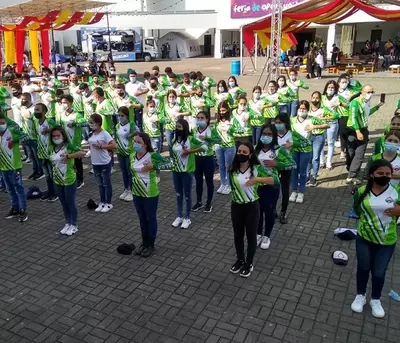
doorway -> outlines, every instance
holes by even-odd
[[[204,55],[207,56],[211,56],[212,52],[212,36],[210,35],[204,35]]]
[[[375,30],[371,30],[370,42],[373,43],[378,39],[380,41],[381,41],[382,35],[382,29],[373,29]]]
[[[305,53],[304,43],[308,40],[309,44],[314,41],[315,37],[315,32],[314,30],[310,31],[306,30],[308,31],[305,31],[297,33],[294,34],[296,39],[298,43],[296,47],[296,55],[304,55]]]

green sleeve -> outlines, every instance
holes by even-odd
[[[135,98],[131,96],[129,96],[129,101],[131,104],[140,105],[143,107],[143,104],[142,104]]]
[[[361,213],[361,207],[359,203],[361,194],[364,192],[366,186],[364,185],[357,189],[354,195],[353,196],[353,202],[354,206],[353,207],[355,212],[359,217]]]
[[[189,137],[191,148],[195,149],[202,148],[204,152],[206,152],[208,148],[204,143],[193,136],[189,136]]]
[[[17,128],[19,127],[17,123],[8,117],[5,117],[5,119],[7,126],[11,127],[15,127]]]
[[[5,87],[1,86],[0,87],[0,99],[7,99],[11,98],[11,97],[9,93]]]
[[[130,122],[130,133],[133,134],[140,132],[139,128],[137,126],[134,122]]]
[[[171,170],[173,166],[173,165],[170,160],[171,159],[165,158],[160,154],[157,152],[152,152],[151,155],[151,159],[153,166],[154,169],[157,170]]]
[[[205,141],[212,144],[222,144],[222,141],[215,127],[214,126],[211,130],[211,136],[205,138]]]
[[[48,118],[47,121],[48,125],[49,123],[49,128],[51,129],[57,125],[54,119],[50,118]]]
[[[340,114],[337,112],[332,111],[329,109],[325,107],[323,107],[323,117],[333,117],[333,120],[336,120],[340,118]]]
[[[273,179],[274,184],[278,184],[280,183],[279,178],[277,174],[277,173],[270,172],[263,167],[264,166],[258,165],[257,166],[257,176],[260,177],[272,177]]]
[[[376,140],[374,148],[374,154],[379,154],[383,152],[384,150],[384,136],[380,137]]]
[[[238,87],[238,89],[236,91],[237,95],[242,95],[246,96],[247,94],[242,88]]]
[[[26,136],[23,131],[18,129],[17,127],[13,126],[14,127],[9,127],[10,133],[11,131],[12,142],[14,143],[18,143],[25,138],[26,138]]]
[[[84,127],[88,125],[87,121],[85,119],[82,114],[78,113],[76,116],[76,120],[73,124],[74,127]]]
[[[322,120],[316,117],[310,116],[311,120],[313,125],[325,125],[326,123]]]
[[[217,83],[216,82],[213,78],[209,77],[208,79],[208,83],[207,87],[210,88],[212,87],[216,87]]]
[[[353,129],[357,131],[358,130],[360,129],[359,122],[360,113],[359,112],[359,105],[357,101],[354,100],[350,102],[350,115],[352,119],[351,120],[353,127]]]
[[[79,150],[81,149],[76,146],[72,144],[68,144],[67,147],[67,153],[70,154],[75,153],[81,151]]]
[[[400,98],[397,103],[396,109],[400,109]]]
[[[293,169],[296,165],[292,157],[286,149],[279,148],[276,160],[276,168],[279,170],[289,170]]]
[[[306,83],[302,80],[300,80],[300,87],[307,90],[308,88],[309,90],[309,86],[305,84]]]
[[[379,106],[377,105],[373,107],[370,109],[370,115],[374,114],[375,113],[379,110]]]

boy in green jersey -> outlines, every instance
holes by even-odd
[[[22,164],[19,145],[20,141],[24,138],[24,134],[15,126],[8,125],[6,118],[3,114],[0,114],[0,172],[4,180],[11,203],[11,208],[9,212],[4,218],[9,219],[18,217],[19,222],[24,222],[28,219],[26,197],[21,175]]]

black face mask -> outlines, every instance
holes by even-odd
[[[155,75],[157,77],[159,74],[159,72],[155,71],[154,73],[154,77]]]
[[[27,100],[22,100],[21,103],[22,106],[28,107],[29,103]]]
[[[34,114],[35,118],[40,119],[42,117],[42,113],[38,112],[34,112]]]
[[[316,106],[320,104],[320,101],[314,101],[316,100],[312,101],[312,104]]]
[[[387,186],[390,182],[390,177],[386,176],[382,176],[378,177],[373,177],[374,182],[378,185],[384,187],[382,186]]]
[[[150,85],[152,89],[156,89],[157,88],[157,84],[155,83],[151,83]]]
[[[18,92],[14,92],[11,94],[15,97],[17,97],[21,94]]]
[[[177,138],[181,138],[183,135],[183,130],[176,129],[175,131],[175,135]]]
[[[125,95],[125,93],[124,92],[120,92],[117,94],[121,97],[124,97]]]
[[[248,161],[250,157],[249,155],[239,154],[236,155],[237,160],[239,163],[243,163]]]

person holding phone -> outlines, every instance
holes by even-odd
[[[116,143],[109,133],[102,128],[103,122],[102,116],[98,114],[93,114],[90,118],[89,125],[92,132],[89,138],[89,146],[91,154],[91,160],[96,181],[99,189],[100,197],[100,202],[98,206],[95,210],[95,212],[100,212],[105,213],[110,211],[114,207],[111,203],[112,197],[111,172],[112,165],[111,158],[112,150],[116,148]]]

